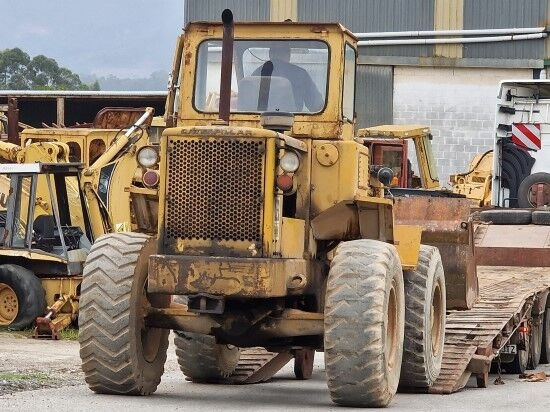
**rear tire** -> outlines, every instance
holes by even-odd
[[[540,363],[542,343],[543,337],[543,330],[544,314],[542,314],[537,317],[533,317],[530,338],[530,343],[529,356],[527,365],[527,369],[536,369]]]
[[[439,251],[436,247],[421,245],[418,266],[416,270],[404,271],[405,299],[405,329],[403,362],[401,368],[400,387],[407,387],[428,388],[433,384],[439,375],[441,369],[445,331],[446,307],[446,293],[444,272]]]
[[[230,376],[234,371],[238,363],[240,356],[240,349],[234,346],[230,345],[217,344],[214,337],[206,335],[176,331],[174,341],[176,348],[176,354],[180,368],[184,375],[194,381],[203,382],[217,382]]]
[[[161,296],[151,297],[146,295],[147,265],[148,257],[156,249],[153,241],[148,242],[149,236],[137,233],[117,233],[106,235],[98,239],[91,249],[86,262],[81,289],[79,320],[79,330],[80,353],[85,379],[90,389],[97,393],[133,395],[147,395],[155,391],[160,381],[164,368],[168,343],[169,330],[145,327],[143,309],[148,302],[156,307],[167,307],[170,302],[170,297]]]
[[[0,327],[7,327],[13,330],[20,330],[32,325],[37,317],[45,314],[46,306],[45,293],[40,280],[32,271],[18,265],[10,264],[2,264],[0,267]]]
[[[325,364],[331,398],[337,404],[350,406],[373,407],[387,406],[395,395],[399,381],[402,360],[405,307],[404,298],[403,275],[397,251],[393,245],[374,240],[357,240],[341,243],[336,249],[328,277],[325,307],[324,332]]]
[[[541,349],[541,359],[539,363],[546,364],[550,363],[550,308],[547,307],[544,314],[543,329],[543,335]]]

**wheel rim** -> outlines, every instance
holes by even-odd
[[[141,316],[141,343],[143,356],[146,361],[150,363],[154,362],[158,354],[160,346],[163,330],[158,328],[147,327],[145,323],[145,316]],[[144,308],[143,314],[145,314],[145,309],[151,305],[149,302],[144,285],[141,301],[141,307]]]
[[[550,187],[547,183],[541,182],[537,182],[529,187],[528,196],[528,201],[531,206],[536,207],[542,206],[550,204]]]
[[[398,321],[397,317],[398,315],[397,300],[395,288],[395,281],[393,281],[389,294],[388,301],[387,320],[386,337],[387,349],[387,361],[386,361],[388,369],[390,370],[394,367],[397,350],[397,327]]]
[[[17,296],[14,290],[8,285],[4,283],[0,283],[0,325],[4,326],[9,325],[14,321],[17,316],[18,312],[18,301]]]
[[[439,284],[437,284],[434,289],[432,298],[431,317],[431,347],[432,353],[435,357],[439,354],[442,335],[442,318],[441,314],[442,308],[442,293],[441,288]]]

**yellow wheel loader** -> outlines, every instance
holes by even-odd
[[[108,234],[96,240],[85,263],[79,314],[81,354],[86,381],[93,392],[144,396],[155,392],[163,373],[170,329],[175,331],[176,354],[183,373],[193,381],[225,383],[252,383],[265,381],[292,359],[297,379],[307,379],[311,374],[315,351],[324,351],[330,397],[338,404],[354,406],[387,406],[400,386],[426,390],[436,379],[441,368],[446,314],[446,282],[440,255],[436,247],[421,245],[421,226],[395,224],[393,199],[387,193],[394,174],[390,168],[369,162],[369,150],[355,139],[354,98],[357,39],[340,24],[280,23],[234,23],[230,10],[224,10],[221,23],[190,23],[178,41],[167,105],[166,125],[160,144],[158,232],[154,237],[132,232]]]

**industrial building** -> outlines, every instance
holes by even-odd
[[[185,0],[185,21],[208,20],[219,20],[223,8],[231,8],[237,21],[255,20],[278,21],[289,19],[296,21],[340,22],[356,34],[362,34],[356,85],[358,123],[360,127],[388,123],[421,123],[431,127],[434,137],[434,145],[442,183],[446,182],[449,174],[465,170],[473,155],[491,148],[493,143],[496,96],[499,81],[506,79],[528,79],[546,76],[545,66],[548,62],[549,45],[546,33],[546,22],[550,13],[549,0],[285,0]],[[440,31],[449,31],[443,37]]]

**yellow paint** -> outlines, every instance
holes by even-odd
[[[416,269],[418,262],[422,230],[421,226],[409,225],[395,225],[394,229],[395,237],[394,245],[397,248],[403,269]]]
[[[150,258],[149,263],[148,291],[152,293],[187,294],[205,293],[219,295],[237,297],[279,297],[287,295],[288,278],[300,274],[307,274],[305,261],[301,259],[278,259],[213,257],[186,257],[177,259],[162,255],[155,255]]]
[[[80,285],[82,281],[82,277],[78,276],[73,277],[60,277],[42,278],[41,280],[42,286],[45,292],[46,302],[47,307],[51,307],[61,295],[66,295],[74,297],[78,296],[77,289]],[[75,305],[78,305],[77,301]]]
[[[434,30],[456,30],[463,29],[463,0],[435,0],[434,23]],[[435,57],[462,58],[463,56],[463,44],[434,44]]]
[[[313,216],[343,200],[353,199],[358,195],[368,196],[368,190],[360,187],[358,170],[360,154],[364,154],[368,155],[368,149],[364,146],[353,141],[314,141],[312,145],[312,150],[316,157],[312,160],[311,177],[311,208]],[[323,148],[326,144],[330,144],[337,148],[338,155],[338,161],[331,166],[328,166],[320,163],[319,158],[324,159],[327,152]],[[363,179],[361,179],[361,186],[365,187]],[[363,159],[363,170],[368,169],[364,164]]]
[[[20,257],[25,258],[30,260],[43,261],[53,262],[66,263],[65,259],[59,256],[50,254],[43,252],[31,251],[19,249],[12,249],[0,248],[0,256],[15,257]]]
[[[283,258],[303,258],[304,248],[305,226],[304,220],[284,217],[282,218],[281,231],[281,254]]]

